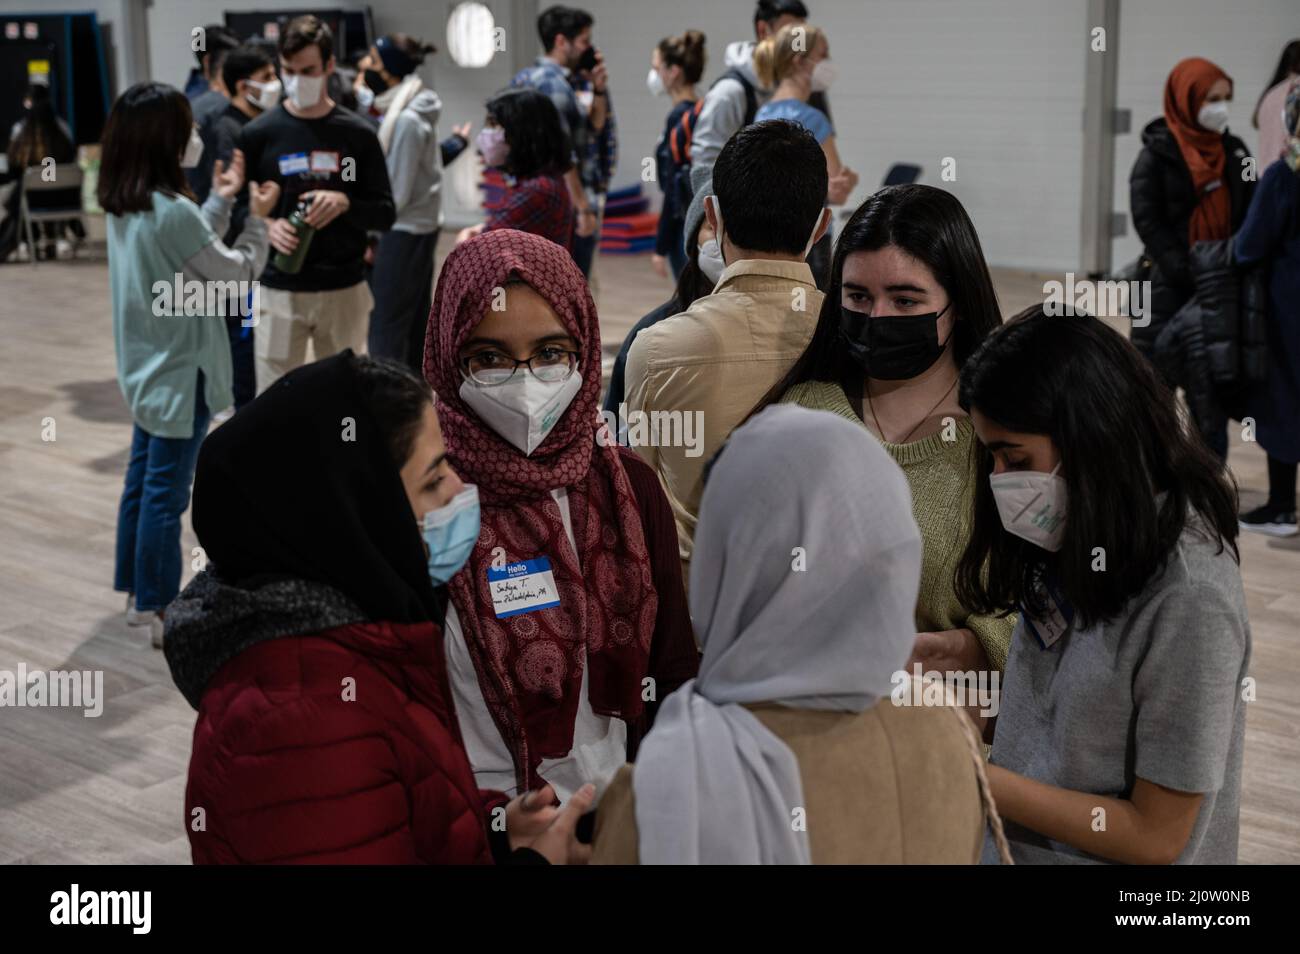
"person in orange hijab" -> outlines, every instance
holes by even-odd
[[[1132,328],[1132,342],[1150,358],[1155,358],[1155,341],[1161,329],[1194,294],[1194,277],[1189,266],[1189,250],[1195,242],[1228,239],[1244,220],[1254,185],[1253,177],[1247,175],[1249,154],[1243,141],[1227,130],[1234,82],[1221,68],[1206,59],[1195,57],[1182,60],[1173,68],[1165,84],[1163,114],[1150,122],[1142,132],[1143,146],[1130,175],[1131,212],[1135,229],[1144,244],[1144,255],[1151,263],[1150,323]]]
[[[1188,238],[1190,243],[1227,238],[1232,230],[1229,194],[1223,187],[1226,162],[1224,139],[1233,87],[1231,78],[1218,66],[1207,60],[1193,57],[1177,64],[1167,80],[1164,95],[1164,116],[1190,174],[1199,201],[1191,213]]]

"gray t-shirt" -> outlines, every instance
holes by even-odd
[[[1129,798],[1138,777],[1178,791],[1206,793],[1197,820],[1178,864],[1235,864],[1237,860],[1240,788],[1246,704],[1241,686],[1250,660],[1250,637],[1240,570],[1229,549],[1216,553],[1217,545],[1191,529],[1202,524],[1190,521],[1168,563],[1116,619],[1082,629],[1071,626],[1047,648],[1018,621],[1012,636],[990,762],[1046,784],[1110,797]],[[1005,826],[1014,861],[1024,864],[1102,864],[1108,861],[1009,822]],[[982,863],[998,863],[991,838],[986,838]],[[1120,560],[1112,559],[1108,572],[1120,572]]]

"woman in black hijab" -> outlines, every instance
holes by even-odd
[[[192,521],[209,563],[167,610],[165,653],[177,686],[198,711],[187,789],[187,825],[195,863],[486,863],[503,858],[556,862],[582,859],[572,829],[592,797],[581,792],[561,811],[545,789],[514,800],[476,789],[450,702],[441,628],[446,599],[441,582],[462,563],[477,534],[477,499],[448,465],[428,386],[406,369],[346,352],[288,374],[206,439],[199,454]],[[489,834],[488,818],[505,811],[506,833]]]

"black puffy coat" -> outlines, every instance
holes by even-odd
[[[1150,307],[1152,320],[1147,327],[1133,329],[1133,342],[1149,356],[1161,327],[1194,295],[1195,282],[1190,265],[1189,223],[1199,198],[1177,143],[1164,118],[1156,118],[1142,132],[1143,146],[1130,174],[1130,207],[1135,228],[1144,244],[1146,256],[1153,261]],[[1228,132],[1223,137],[1227,158],[1224,175],[1230,194],[1233,233],[1244,220],[1256,182],[1242,179],[1242,160],[1250,155],[1243,141]]]
[[[1207,444],[1222,454],[1226,449],[1223,433],[1229,419],[1242,419],[1251,389],[1263,382],[1267,372],[1267,295],[1262,268],[1244,269],[1234,264],[1233,239],[1196,243],[1190,251],[1189,262],[1196,293],[1161,327],[1152,347],[1153,361],[1170,384],[1183,387],[1194,422]]]

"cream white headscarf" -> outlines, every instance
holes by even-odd
[[[913,648],[922,543],[912,513],[910,489],[900,469],[867,430],[831,413],[775,404],[734,432],[713,465],[702,500],[690,573],[690,610],[704,652],[699,676],[666,698],[638,754],[633,774],[640,862],[681,864],[810,863],[807,835],[793,823],[804,804],[798,762],[790,749],[743,706],[769,702],[799,708],[862,712],[890,693],[893,674],[903,668]]]

